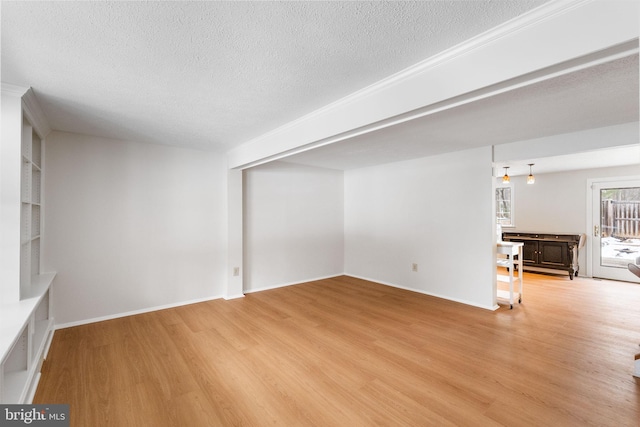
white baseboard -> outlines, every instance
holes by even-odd
[[[209,297],[179,302],[158,306],[150,307],[138,310],[120,313],[83,320],[61,324],[54,325],[54,330],[56,330],[93,323],[124,317],[156,311],[165,309],[172,308],[209,301],[223,298],[221,296],[217,296],[213,297]]]
[[[434,297],[467,305],[489,310],[494,311],[500,307],[497,305],[487,306],[478,304],[467,300],[459,299],[428,292],[423,290],[412,288],[407,287],[399,285],[370,278],[355,275],[347,273],[344,275],[359,279],[368,281],[396,288],[410,291]]]
[[[296,285],[343,276],[347,276],[380,284],[396,288],[410,291],[472,306],[494,311],[500,307],[498,305],[492,306],[486,306],[477,304],[466,300],[454,298],[424,291],[419,289],[411,288],[375,279],[347,273],[339,273],[334,275],[305,279],[302,281],[290,282],[266,286],[249,290],[245,290],[244,294],[210,297],[186,301],[126,312],[61,324],[54,325],[53,330],[61,329],[109,320],[171,308],[193,304],[223,298],[227,300],[242,298],[245,294],[263,291]]]
[[[35,373],[30,386],[24,403],[27,404],[32,404],[34,399],[41,376],[40,368],[39,370]]]
[[[339,273],[332,275],[314,278],[306,279],[302,281],[290,282],[285,283],[266,286],[253,289],[249,290],[244,290],[244,293],[251,293],[263,291],[285,287],[290,286],[302,284],[310,282],[328,279],[342,276],[347,274],[343,273]]]
[[[49,330],[47,340],[46,340],[42,358],[43,358],[43,360],[47,358],[49,350],[51,346],[55,332],[55,328],[54,324],[55,320],[52,318],[53,321]]]

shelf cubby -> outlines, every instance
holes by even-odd
[[[36,238],[31,241],[31,260],[30,264],[31,270],[31,278],[40,274],[40,268],[39,264],[40,256],[40,238]]]
[[[31,241],[29,240],[21,245],[20,262],[20,292],[21,298],[28,293],[31,285],[31,265],[32,261],[31,256]]]
[[[31,202],[35,204],[40,204],[41,194],[41,170],[33,165],[32,169],[31,184]]]
[[[32,136],[32,148],[31,159],[33,163],[36,167],[40,168],[42,163],[42,149],[41,140],[37,133],[33,129]]]
[[[23,202],[21,205],[21,212],[20,239],[22,244],[28,242],[32,236],[31,230],[32,228],[32,208],[31,204]]]
[[[32,158],[33,142],[33,138],[34,130],[31,124],[26,117],[23,117],[22,127],[21,144],[21,148],[22,156],[30,162]]]
[[[31,183],[32,179],[32,175],[31,170],[32,170],[32,166],[31,162],[23,157],[22,167],[21,188],[21,201],[27,203],[31,203],[32,191],[32,187]]]
[[[27,380],[29,371],[29,329],[27,323],[20,332],[19,336],[13,344],[11,348],[2,364],[3,371],[2,396],[2,403],[18,403],[21,399],[23,391],[22,384]]]
[[[34,238],[40,236],[41,223],[40,212],[40,205],[31,205],[31,216],[30,220],[31,230],[31,238]]]

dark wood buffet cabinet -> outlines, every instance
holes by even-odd
[[[567,271],[571,280],[578,275],[579,268],[578,261],[579,249],[583,247],[586,239],[586,234],[564,234],[542,233],[514,232],[503,232],[502,237],[503,241],[524,242],[523,253],[523,268],[531,270],[558,270]]]

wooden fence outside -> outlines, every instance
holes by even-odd
[[[640,201],[630,201],[602,200],[602,205],[601,210],[602,216],[601,221],[602,233],[602,237],[629,238],[640,238]]]

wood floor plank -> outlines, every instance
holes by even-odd
[[[561,276],[525,273],[525,291],[523,303],[490,311],[345,276],[254,293],[233,301],[216,300],[56,331],[33,403],[69,403],[72,426],[225,426],[229,425],[364,426],[376,425],[417,426],[477,425],[482,426],[640,426],[640,381],[632,376],[640,335],[640,288],[637,284]]]

